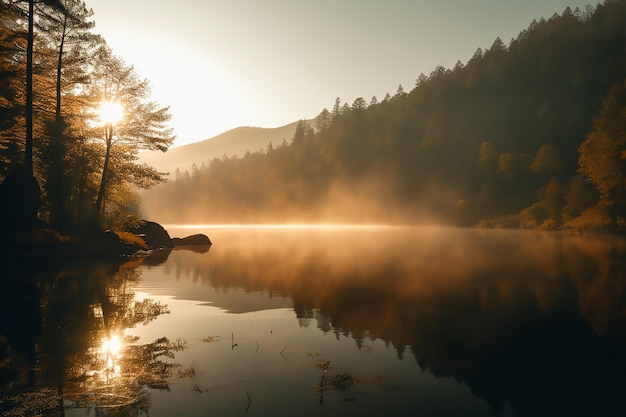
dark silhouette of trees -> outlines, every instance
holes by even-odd
[[[3,200],[9,201],[14,207],[3,207],[0,212],[3,226],[7,226],[12,229],[18,227],[21,223],[22,227],[31,227],[37,220],[36,216],[40,203],[40,193],[39,186],[33,175],[33,69],[35,10],[35,0],[28,0],[26,12],[13,2],[9,7],[13,8],[11,16],[23,16],[27,22],[26,37],[25,100],[25,143],[23,169],[9,173],[9,183],[0,188]],[[44,0],[45,5],[65,13],[65,7],[57,0]],[[10,31],[16,29],[11,23],[4,28]],[[3,9],[7,6],[3,5]]]
[[[33,0],[28,0],[28,10],[27,19],[28,23],[27,40],[26,65],[26,106],[25,110],[26,126],[25,163],[26,171],[32,175],[33,171],[33,61],[34,39],[34,29],[35,13],[34,9],[35,3],[40,3]],[[58,0],[42,0],[41,2],[63,13],[67,13],[62,3]]]
[[[306,120],[300,120],[297,124],[293,139],[293,143],[300,143],[305,140],[305,138],[312,136],[314,133],[312,128]]]
[[[327,108],[324,108],[316,118],[315,121],[317,130],[321,131],[324,130],[329,127],[332,120],[332,118],[331,114],[328,110]]]
[[[18,143],[15,139],[18,131],[22,132],[22,137],[25,129],[23,117],[23,110],[25,91],[23,87],[25,76],[25,60],[15,58],[22,57],[25,49],[26,37],[25,29],[20,26],[18,22],[21,17],[20,10],[0,1],[0,177],[5,177],[9,170],[23,162],[23,144]]]
[[[51,10],[47,13],[42,13],[37,26],[46,48],[57,52],[55,61],[52,54],[42,53],[39,66],[43,67],[47,66],[50,73],[55,72],[55,98],[48,100],[54,104],[54,119],[47,122],[48,140],[46,145],[42,147],[40,158],[42,167],[48,174],[45,178],[45,185],[48,195],[50,222],[61,227],[68,227],[71,222],[68,203],[71,197],[71,188],[64,171],[70,163],[71,149],[76,141],[69,127],[72,118],[81,104],[72,97],[71,90],[84,86],[89,80],[88,64],[92,55],[91,51],[104,42],[99,36],[90,32],[94,26],[92,10],[88,10],[83,2],[78,0],[64,0],[64,12]],[[42,92],[51,89],[42,87]],[[44,59],[50,55],[49,61]]]
[[[20,212],[37,213],[40,219],[62,229],[71,229],[93,220],[94,207],[98,207],[99,222],[111,222],[102,216],[122,222],[137,215],[138,207],[135,187],[149,187],[163,180],[164,174],[136,162],[138,151],[142,149],[166,150],[172,144],[173,136],[167,125],[170,117],[168,108],[149,101],[149,84],[134,73],[134,69],[119,62],[114,72],[115,65],[104,66],[116,60],[101,37],[93,33],[92,11],[80,0],[47,0],[40,2],[30,1],[0,2],[0,130],[0,180],[7,180],[10,170],[21,167],[9,186],[0,188],[5,191],[23,188],[25,193],[41,189],[41,195],[21,195],[14,193],[1,196],[4,203],[1,215]],[[109,148],[97,142],[105,136],[94,125],[95,113],[106,94],[123,101],[130,116],[116,127],[114,139],[110,134]],[[26,210],[21,201],[41,201],[41,206]],[[22,187],[15,187],[16,178],[22,178]],[[2,223],[14,224],[8,217]],[[33,188],[29,176],[38,184]]]

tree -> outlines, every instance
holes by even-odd
[[[23,149],[16,139],[24,137],[23,109],[24,103],[24,72],[23,62],[20,58],[26,41],[26,33],[19,24],[21,16],[20,10],[4,2],[0,2],[0,154],[0,178],[4,178],[9,170],[21,163]]]
[[[447,72],[446,68],[441,65],[437,65],[430,75],[430,80],[436,80],[442,78]],[[399,91],[396,95],[401,92]],[[403,94],[405,92],[403,91],[402,91]]]
[[[522,153],[500,153],[498,160],[498,173],[508,178],[515,177],[521,177],[527,172],[530,164],[530,156]]]
[[[415,86],[418,87],[424,84],[428,81],[428,77],[422,72],[418,77],[416,81]]]
[[[93,10],[88,10],[81,0],[62,0],[65,12],[54,10],[42,13],[37,25],[48,48],[56,51],[55,74],[54,121],[43,162],[48,173],[46,177],[46,187],[50,208],[50,220],[60,226],[68,226],[70,219],[68,207],[71,193],[71,181],[65,174],[70,171],[68,158],[71,136],[67,129],[71,118],[72,110],[72,96],[71,91],[89,82],[88,66],[89,50],[94,48],[98,43],[102,44],[104,40],[90,32],[95,23],[89,19],[93,16]],[[63,97],[69,97],[69,107],[62,102]]]
[[[488,53],[500,52],[504,52],[506,51],[506,47],[500,37],[496,37],[491,47],[488,51]]]
[[[319,131],[322,131],[326,129],[330,126],[331,120],[331,115],[327,108],[324,108],[316,118],[315,120],[316,122],[316,126]]]
[[[494,145],[490,142],[484,142],[480,144],[479,155],[479,163],[487,163],[495,159],[496,155],[496,150]]]
[[[26,69],[26,133],[25,156],[25,165],[27,173],[33,174],[33,60],[34,38],[34,8],[35,0],[28,0],[28,31],[27,46]],[[57,0],[43,0],[43,3],[65,13],[65,7]]]
[[[564,191],[560,183],[553,177],[546,186],[540,188],[537,194],[539,206],[545,211],[546,218],[544,221],[549,220],[546,225],[551,225],[547,228],[553,228],[553,227],[561,224],[561,213],[564,203],[564,199],[563,195]]]
[[[600,193],[601,206],[606,209],[611,221],[615,225],[620,221],[624,221],[623,217],[626,212],[626,78],[610,89],[604,101],[602,108],[594,120],[593,129],[579,148],[580,156],[579,161],[580,167],[579,172],[587,177],[590,181],[594,183]]]
[[[37,215],[41,202],[41,190],[38,182],[33,175],[33,62],[35,31],[34,25],[35,21],[35,0],[27,0],[27,11],[22,10],[19,3],[9,3],[13,13],[23,16],[27,21],[26,48],[25,91],[25,136],[24,163],[23,167],[8,174],[5,180],[2,198],[7,200],[6,205],[11,207],[3,207],[3,212],[0,214],[4,222],[13,223],[12,227],[30,227],[34,225],[37,219]],[[56,0],[44,0],[45,5],[64,11],[64,7]]]
[[[338,96],[335,100],[333,107],[332,114],[331,112],[332,118],[334,120],[339,116],[341,115],[341,100]]]
[[[360,97],[357,97],[354,101],[351,108],[352,110],[361,111],[365,110],[367,108],[367,104],[364,98]]]
[[[165,153],[174,140],[173,131],[167,125],[171,117],[168,107],[160,107],[153,101],[148,101],[150,91],[148,81],[137,76],[133,67],[129,67],[119,58],[113,55],[109,47],[103,46],[99,50],[95,71],[95,78],[88,93],[92,100],[96,103],[121,106],[123,117],[117,122],[113,120],[99,120],[99,126],[93,130],[93,137],[104,141],[105,153],[99,190],[95,208],[97,213],[102,213],[105,208],[104,200],[107,192],[107,185],[113,153],[117,151],[118,162],[116,175],[123,182],[129,182],[142,188],[148,188],[165,180],[166,173],[161,173],[146,165],[138,165],[136,162],[138,150],[159,150]]]
[[[309,123],[305,120],[302,119],[297,122],[296,128],[293,139],[293,143],[295,144],[303,142],[306,138],[312,136],[313,130]]]
[[[26,71],[26,104],[25,108],[26,130],[25,153],[25,157],[24,164],[26,168],[26,172],[32,176],[33,172],[33,86],[33,65],[34,31],[34,0],[28,0],[28,21],[27,44]]]
[[[564,206],[562,210],[562,219],[567,223],[579,217],[583,212],[596,204],[598,197],[598,193],[594,186],[581,175],[577,175],[569,181],[567,188],[564,193]]]
[[[559,156],[558,151],[553,145],[547,144],[543,144],[537,152],[534,159],[529,168],[532,173],[541,174],[549,176],[558,176],[562,175],[564,169],[564,165]]]

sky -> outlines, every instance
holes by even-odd
[[[103,36],[116,55],[134,67],[140,76],[149,80],[152,89],[151,99],[163,106],[169,106],[176,138],[173,147],[208,139],[238,126],[279,127],[301,119],[313,119],[325,108],[331,109],[337,97],[350,105],[359,96],[369,102],[373,95],[380,100],[388,93],[394,95],[400,85],[409,93],[421,72],[428,75],[439,65],[450,68],[459,60],[465,64],[478,48],[488,49],[498,36],[507,44],[535,19],[548,18],[569,6],[583,10],[587,4],[596,5],[598,1],[582,0],[178,0],[174,2],[147,0],[86,0],[87,7],[94,10],[95,32]]]

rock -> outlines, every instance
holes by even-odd
[[[195,234],[182,238],[172,238],[172,242],[174,246],[207,246],[212,245],[211,240],[206,235],[202,234]]]
[[[168,258],[172,250],[171,248],[161,248],[156,250],[152,251],[144,258],[143,265],[150,266],[154,266],[159,265],[165,262]]]
[[[105,248],[112,250],[117,250],[119,247],[121,242],[119,237],[115,232],[111,230],[108,230],[103,233],[102,242]]]
[[[32,228],[37,222],[37,215],[41,202],[41,190],[37,181],[33,176],[28,173],[25,167],[17,167],[11,171],[0,185],[0,227],[5,231],[23,230]]]
[[[142,220],[139,226],[131,230],[131,232],[141,236],[149,247],[154,248],[158,248],[163,247],[170,248],[174,246],[171,238],[168,232],[159,224],[155,222],[144,220]]]

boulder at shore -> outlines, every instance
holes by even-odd
[[[21,166],[10,171],[6,177],[0,184],[0,229],[4,233],[0,238],[5,238],[8,232],[30,230],[38,223],[37,218],[37,214],[38,210],[41,205],[41,190],[38,181],[27,171],[25,167]]]
[[[172,238],[172,242],[174,246],[189,246],[212,245],[211,240],[206,235],[202,234],[195,234],[182,238]]]
[[[129,231],[142,237],[148,247],[153,248],[172,248],[175,246],[211,246],[212,243],[208,236],[201,234],[196,234],[181,238],[171,238],[166,229],[158,223],[146,220],[142,220],[140,225]]]
[[[174,246],[168,232],[159,224],[155,222],[144,220],[142,220],[139,226],[129,231],[140,236],[141,236],[147,245],[152,248],[157,248],[162,247],[171,248]]]

